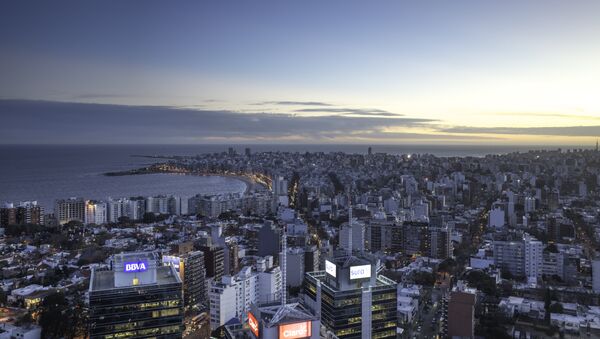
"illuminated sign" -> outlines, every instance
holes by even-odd
[[[311,325],[312,325],[311,321],[306,321],[304,322],[281,325],[279,327],[279,339],[293,339],[310,337],[312,335],[311,331],[312,329]]]
[[[180,258],[176,256],[164,255],[162,259],[163,264],[166,265],[170,265],[174,267],[175,269],[179,271],[181,259]]]
[[[325,260],[325,269],[326,273],[330,274],[331,276],[336,277],[336,268],[337,268],[335,264],[327,260]]]
[[[259,336],[259,324],[257,320],[253,315],[252,313],[248,312],[248,324],[253,334],[258,338]]]
[[[148,263],[145,261],[140,261],[138,262],[128,262],[124,263],[124,272],[142,272],[146,271],[148,267]]]
[[[353,279],[370,278],[371,276],[371,265],[362,265],[360,266],[354,266],[350,267],[350,279],[353,280]]]

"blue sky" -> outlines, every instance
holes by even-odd
[[[551,143],[590,143],[595,137],[573,133],[572,128],[598,129],[600,114],[600,31],[600,1],[427,1],[423,2],[385,1],[180,1],[167,3],[156,1],[7,1],[0,4],[0,98],[87,103],[112,105],[149,106],[215,112],[230,112],[233,120],[240,114],[280,114],[290,116],[288,125],[295,125],[291,117],[364,119],[367,130],[350,123],[322,142],[429,142],[480,143],[483,137],[496,143],[539,143],[543,135],[552,135]],[[243,141],[302,142],[307,136],[299,135],[274,136],[248,130]],[[392,114],[399,119],[422,119],[430,122],[415,124],[372,122],[377,119],[389,119]],[[26,142],[31,131],[4,143]],[[0,107],[13,107],[2,115],[16,114],[13,101]],[[52,142],[62,129],[56,125],[56,133],[43,136]],[[199,136],[190,136],[195,142],[212,141]],[[40,114],[42,119],[53,119],[49,114]],[[329,106],[309,105],[317,101]]]

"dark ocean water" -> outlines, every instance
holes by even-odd
[[[192,155],[228,151],[228,145],[79,145],[75,146],[39,145],[0,145],[0,203],[13,201],[36,200],[51,211],[55,199],[78,196],[88,199],[104,199],[108,197],[125,197],[142,195],[171,194],[182,196],[190,196],[200,193],[237,192],[243,191],[246,186],[242,181],[230,178],[160,174],[112,177],[102,176],[106,172],[132,169],[156,162],[152,159],[136,157],[130,155]],[[372,147],[374,152],[384,152],[394,154],[417,153],[426,153],[442,156],[479,156],[545,148],[528,146],[486,146],[378,145]],[[364,145],[250,145],[252,152],[275,151],[306,152],[321,152],[340,151],[350,153],[367,153],[368,146]],[[234,149],[240,153],[244,152],[245,145],[233,145]]]

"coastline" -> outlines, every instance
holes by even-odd
[[[185,175],[206,176],[225,177],[235,179],[241,181],[245,184],[246,188],[243,194],[247,194],[255,190],[256,186],[261,184],[246,175],[235,174],[221,173],[200,173],[179,171],[169,170],[158,170],[156,166],[153,166],[117,172],[109,172],[102,174],[105,176],[129,176],[151,174],[170,174]]]

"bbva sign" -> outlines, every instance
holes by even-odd
[[[141,272],[146,271],[148,267],[148,263],[145,261],[141,261],[137,262],[128,262],[124,263],[124,267],[125,267],[124,271],[127,272]]]

